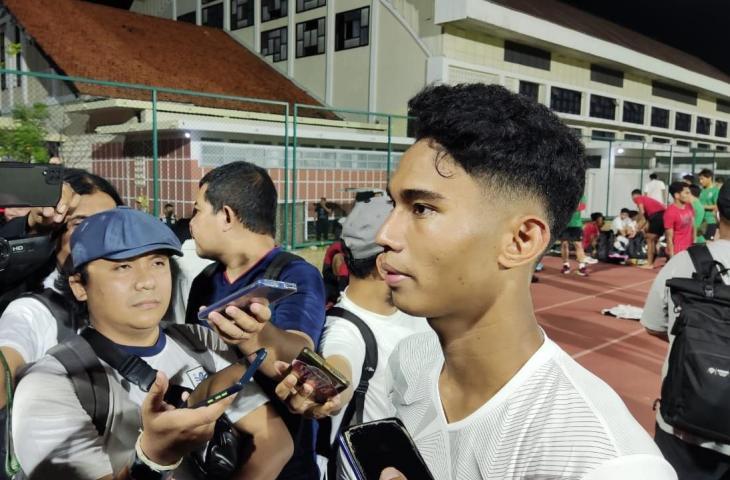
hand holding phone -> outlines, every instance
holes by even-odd
[[[379,480],[384,470],[389,467],[398,470],[406,479],[433,480],[434,478],[402,422],[396,418],[388,418],[349,427],[341,433],[338,439],[344,455],[358,480]]]
[[[297,292],[297,288],[296,284],[266,279],[259,279],[251,284],[203,309],[198,312],[198,320],[204,325],[209,326],[207,320],[212,312],[223,313],[227,307],[234,306],[244,311],[253,302],[265,304],[269,306],[282,299]]]
[[[311,350],[305,347],[291,364],[291,371],[298,377],[298,384],[308,384],[312,389],[312,399],[317,403],[323,404],[329,399],[334,397],[338,394],[346,389],[350,384],[348,379],[319,355]]]
[[[206,399],[193,403],[192,408],[197,408],[207,406],[213,404],[241,391],[252,379],[255,373],[267,356],[267,352],[263,347],[248,357],[253,357],[250,362],[243,375],[238,381],[229,386],[210,395]],[[209,386],[215,386],[214,379],[215,375],[206,380],[206,382],[210,381]]]

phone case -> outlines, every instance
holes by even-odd
[[[242,308],[248,305],[253,298],[265,298],[270,305],[296,292],[297,288],[296,284],[266,279],[259,279],[251,284],[205,308],[198,313],[198,318],[202,323],[207,324],[207,318],[212,312],[223,311],[227,306],[232,305]]]
[[[0,162],[0,207],[30,207],[55,206],[61,198],[64,168],[60,165],[38,164],[32,164],[17,162]]]
[[[296,373],[302,383],[308,382],[314,386],[314,398],[316,402],[321,403],[343,391],[349,386],[350,382],[338,371],[326,362],[326,360],[316,353],[305,347],[298,356],[292,363],[292,370]]]
[[[403,423],[398,418],[388,418],[348,427],[339,435],[338,440],[345,457],[358,480],[378,480],[381,472],[387,467],[394,467],[404,474],[408,479],[429,480],[434,480],[433,476]]]

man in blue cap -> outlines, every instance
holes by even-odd
[[[198,409],[176,408],[172,404],[187,400],[187,393],[173,398],[168,391],[170,385],[196,391],[191,395],[204,398],[213,390],[209,381],[196,390],[211,370],[218,371],[235,362],[235,356],[222,345],[214,351],[197,352],[177,336],[162,330],[159,324],[169,305],[172,291],[170,255],[181,255],[179,241],[167,227],[149,214],[122,207],[89,216],[72,234],[71,245],[74,273],[68,280],[76,301],[86,303],[91,328],[70,344],[86,370],[86,380],[106,385],[108,415],[100,426],[79,387],[79,369],[70,369],[59,353],[68,344],[62,344],[30,368],[18,385],[13,426],[16,453],[24,472],[29,478],[140,479],[195,478],[188,462],[181,464],[183,458],[210,440],[219,417],[225,412],[237,430],[253,435],[255,450],[243,468],[238,470],[239,478],[274,478],[291,455],[292,443],[285,426],[272,410],[266,397],[255,384],[248,384],[237,396]],[[157,372],[144,381],[133,376],[125,366],[113,367],[108,352],[120,355],[132,364],[145,363]],[[214,333],[200,327],[189,331],[202,336],[202,344],[212,346],[220,344]],[[262,305],[253,305],[252,314],[266,321],[271,312]],[[84,353],[89,347],[95,352],[98,369],[91,371]],[[237,365],[226,371],[240,377],[245,366]]]

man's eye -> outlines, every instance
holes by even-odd
[[[127,264],[119,264],[113,269],[116,271],[120,271],[127,270],[131,268],[131,265]]]
[[[413,208],[413,213],[418,216],[423,216],[427,215],[432,212],[434,212],[432,208],[426,205],[417,203],[413,205],[412,210]]]

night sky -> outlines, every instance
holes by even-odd
[[[730,1],[725,0],[559,0],[638,32],[691,54],[730,74]]]

